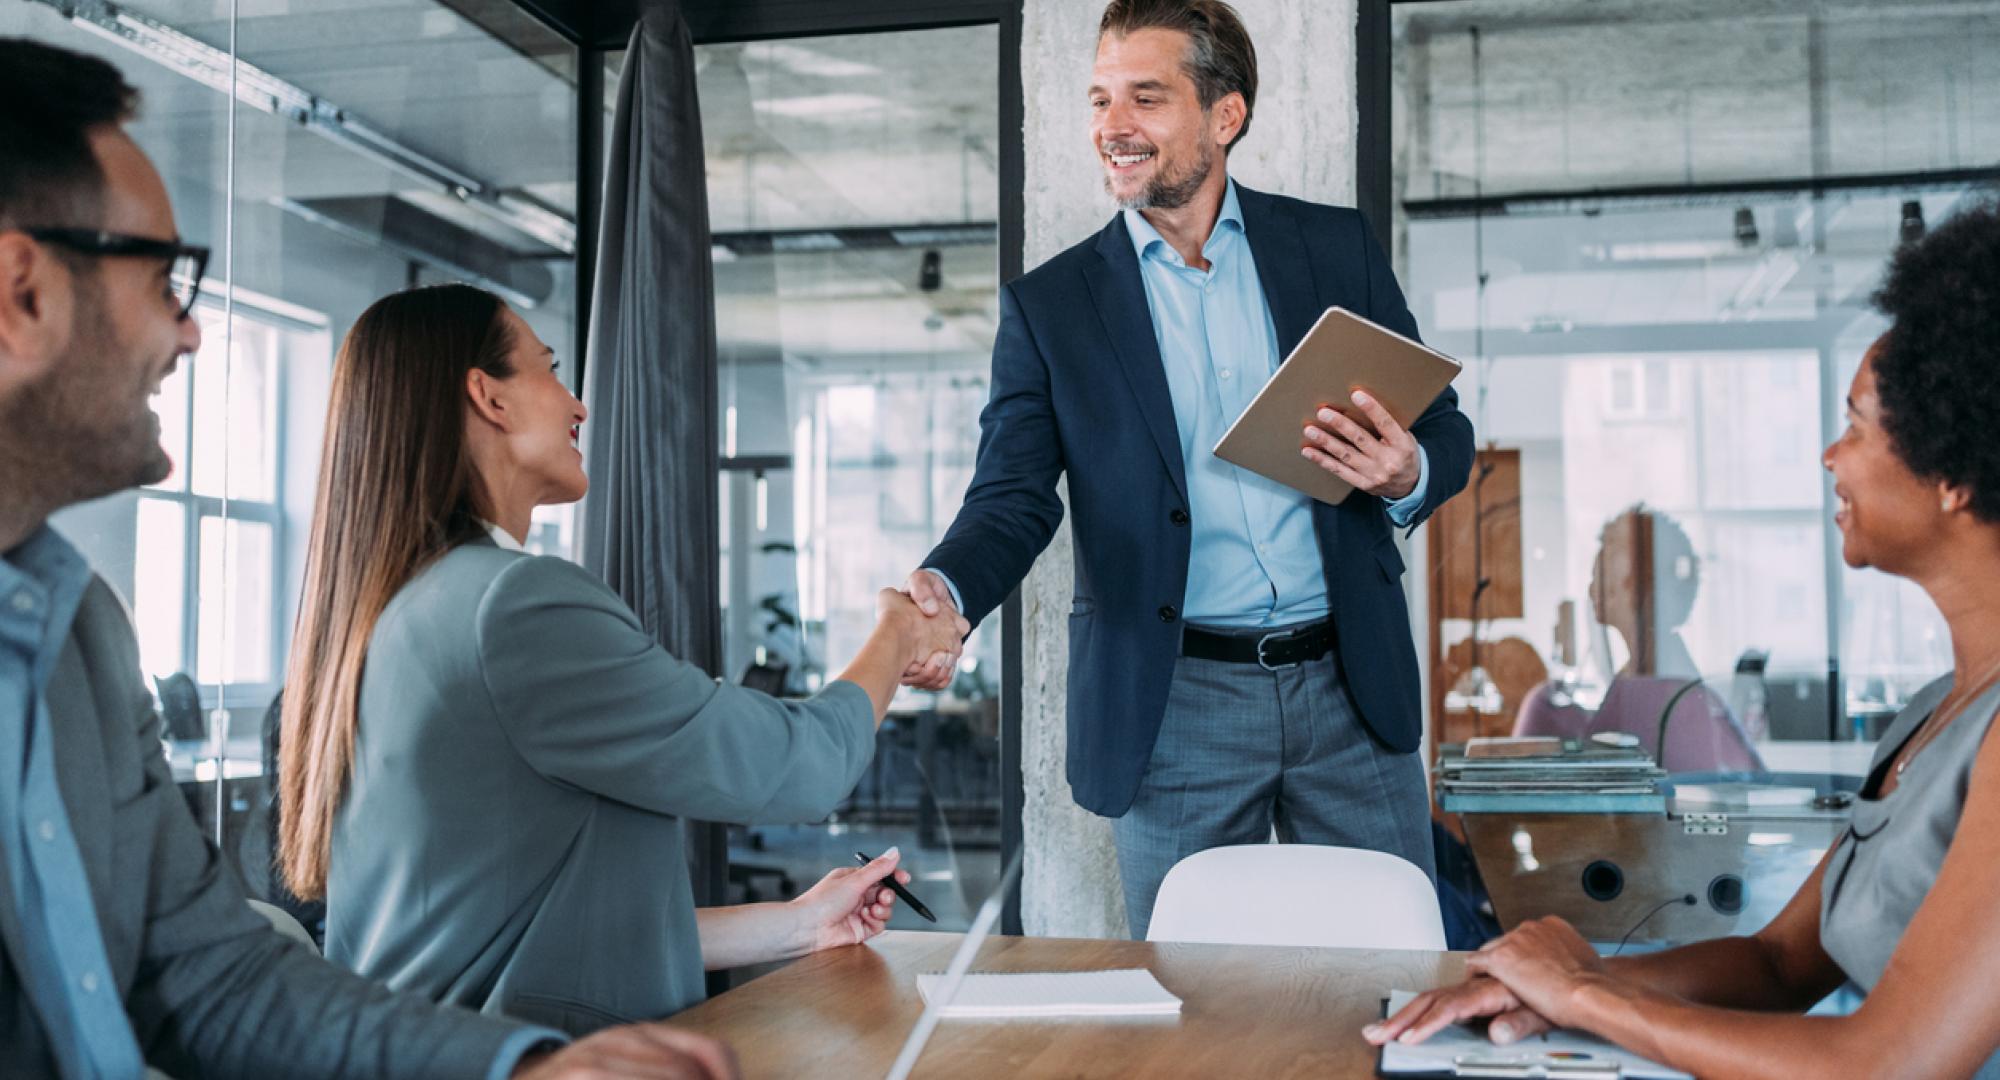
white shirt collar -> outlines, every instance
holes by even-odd
[[[494,542],[503,549],[525,553],[526,548],[504,529],[494,524],[482,521],[483,525]]]

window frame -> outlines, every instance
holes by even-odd
[[[180,507],[182,526],[182,595],[178,670],[194,678],[203,711],[240,705],[244,701],[268,701],[282,684],[289,635],[285,631],[287,554],[289,537],[286,476],[290,445],[288,406],[296,334],[326,332],[329,320],[319,313],[241,289],[216,289],[204,284],[193,311],[208,311],[222,320],[227,344],[233,348],[236,338],[235,320],[250,321],[275,331],[273,355],[269,356],[269,386],[265,402],[271,473],[268,501],[245,498],[198,493],[192,476],[196,385],[191,370],[182,385],[183,443],[171,453],[178,465],[173,484],[137,488],[139,501],[151,500]],[[256,522],[270,528],[267,677],[258,681],[201,679],[201,529],[205,520]]]

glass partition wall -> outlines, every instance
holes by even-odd
[[[1482,609],[1446,597],[1435,646],[1442,687],[1462,676],[1470,645],[1513,662],[1503,703],[1446,702],[1448,738],[1522,727],[1525,688],[1546,677],[1578,705],[1598,707],[1614,674],[1705,680],[1768,766],[1866,759],[1867,743],[1908,695],[1950,665],[1941,622],[1913,585],[1842,565],[1819,451],[1839,432],[1848,380],[1882,325],[1869,300],[1894,249],[1994,182],[2000,115],[1976,105],[2000,90],[1995,3],[1736,5],[1699,0],[1663,5],[1465,0],[1395,7],[1397,244],[1412,305],[1428,342],[1467,362],[1458,384],[1488,458],[1489,505],[1514,515],[1512,546],[1488,554]],[[1620,524],[1636,507],[1650,535],[1650,564],[1636,567]],[[1798,752],[1792,743],[1858,740],[1852,750]]]
[[[1434,743],[1480,735],[1621,733],[1658,749],[1678,794],[1711,797],[1730,823],[1702,832],[1674,816],[1500,813],[1458,815],[1502,924],[1555,912],[1596,940],[1679,941],[1758,929],[1812,870],[1839,825],[1837,796],[1814,809],[1814,794],[1857,787],[1882,728],[1914,691],[1950,668],[1946,630],[1927,597],[1910,582],[1844,566],[1820,451],[1842,431],[1848,382],[1884,324],[1870,300],[1895,249],[2000,183],[2000,114],[1980,105],[2000,95],[1999,4],[1626,2],[1457,0],[1393,7],[1394,184],[1400,278],[1428,343],[1466,362],[1457,384],[1483,453],[1472,484],[1429,528],[1430,700]],[[1707,903],[1659,910],[1647,889],[1702,897]],[[1758,801],[1734,784],[1761,771]]]
[[[215,249],[197,315],[205,339],[154,401],[175,469],[163,483],[65,511],[56,521],[131,608],[170,738],[169,753],[191,807],[259,896],[269,883],[263,724],[281,683],[297,605],[334,354],[344,332],[373,299],[413,284],[466,280],[498,292],[561,352],[573,343],[579,122],[609,123],[621,56],[586,52],[499,0],[291,0],[241,7],[233,0],[151,0],[114,6],[25,1],[0,9],[0,34],[20,34],[109,59],[145,96],[133,134],[165,176],[185,237]],[[709,164],[721,364],[724,674],[779,693],[809,694],[831,677],[872,629],[875,589],[900,583],[948,525],[969,480],[997,313],[999,28],[993,25],[699,46],[697,59]],[[732,896],[789,897],[862,849],[900,845],[926,899],[947,925],[964,925],[997,874],[1001,803],[998,754],[999,613],[970,641],[958,681],[944,694],[903,693],[882,732],[877,764],[830,822],[732,833]],[[572,515],[538,511],[530,549],[567,556]],[[577,115],[579,63],[606,63],[603,116]]]
[[[228,0],[165,0],[75,5],[30,1],[0,6],[0,30],[104,57],[144,93],[133,135],[163,173],[185,238],[214,248],[196,315],[204,335],[200,353],[184,360],[153,402],[175,470],[163,483],[62,512],[55,521],[134,611],[143,666],[163,709],[174,773],[194,810],[258,896],[268,884],[261,727],[281,681],[298,600],[334,352],[347,327],[372,300],[411,284],[462,279],[497,291],[559,350],[572,341],[577,50],[525,18],[498,19],[507,5],[401,0],[277,0],[252,6]],[[567,515],[539,517],[534,547],[566,553]]]
[[[782,694],[812,693],[857,652],[875,624],[875,591],[902,584],[950,524],[971,476],[998,312],[998,27],[989,25],[696,46],[714,245],[719,361],[721,571],[725,674]],[[828,868],[898,845],[923,897],[946,928],[965,926],[997,876],[1001,808],[999,747],[1000,617],[996,611],[970,638],[955,683],[942,694],[903,690],[878,735],[876,760],[846,805],[827,822],[798,827],[731,830],[731,894],[740,899],[782,899],[808,887]],[[929,926],[899,906],[896,926]]]

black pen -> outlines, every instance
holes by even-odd
[[[893,872],[879,884],[887,886],[917,914],[927,920],[934,923],[938,920],[927,907],[895,879]],[[864,853],[857,851],[855,854],[859,864],[864,867],[874,860]]]

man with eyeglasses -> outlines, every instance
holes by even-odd
[[[139,673],[136,640],[119,601],[45,520],[59,508],[167,477],[170,467],[148,399],[201,338],[191,315],[208,252],[180,241],[163,181],[123,128],[138,96],[107,63],[25,40],[0,38],[0,1077],[139,1078],[146,1063],[176,1075],[262,1077],[734,1077],[734,1063],[722,1044],[656,1023],[614,1028],[566,1047],[554,1033],[393,993],[336,968],[279,935],[254,911],[187,811],[160,752],[160,726]]]

